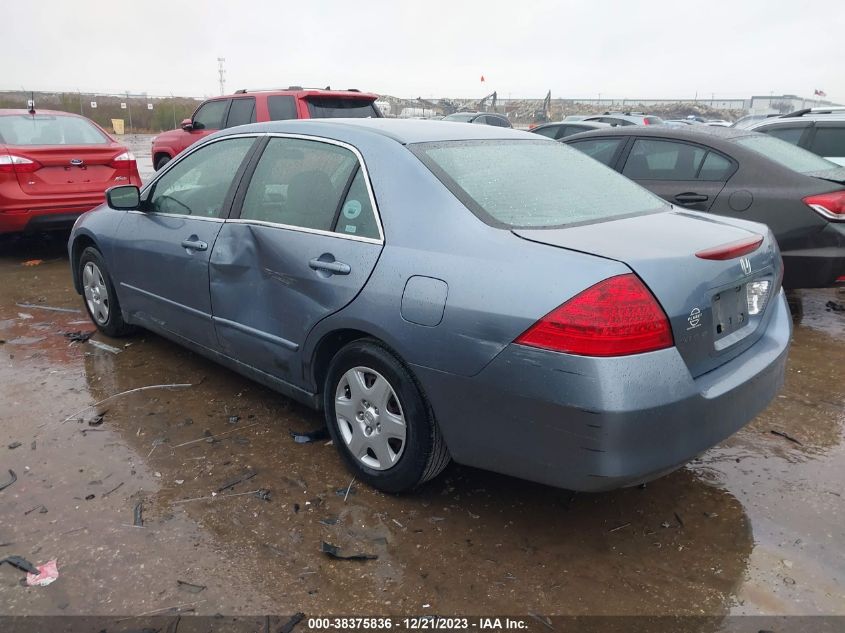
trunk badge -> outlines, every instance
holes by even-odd
[[[740,260],[740,265],[742,270],[745,275],[750,275],[752,271],[751,263],[748,257],[741,257]]]
[[[78,166],[79,166],[83,165],[84,161],[82,159],[74,158],[69,161],[71,165]]]

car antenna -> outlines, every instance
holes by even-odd
[[[29,108],[28,109],[28,113],[33,115],[36,113],[35,110],[34,92],[31,92],[31,97],[28,104]]]

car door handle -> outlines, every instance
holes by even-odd
[[[187,249],[191,250],[200,251],[204,251],[208,249],[208,244],[203,241],[188,239],[181,241],[181,246]]]
[[[309,267],[316,271],[324,271],[332,274],[347,275],[351,273],[351,268],[348,264],[334,260],[328,261],[318,258],[314,258],[309,261]]]
[[[709,198],[709,196],[692,192],[687,192],[685,193],[681,193],[675,196],[674,200],[680,204],[686,204],[693,203],[706,202]]]

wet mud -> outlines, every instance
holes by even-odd
[[[57,558],[60,578],[48,587],[21,587],[22,571],[0,565],[0,614],[145,614],[178,606],[202,614],[308,613],[313,614],[435,613],[494,614],[845,614],[845,523],[843,513],[845,390],[845,314],[826,309],[827,301],[845,302],[845,296],[832,290],[801,292],[803,311],[790,354],[786,387],[773,404],[744,430],[684,468],[645,487],[598,494],[577,494],[455,465],[415,494],[390,497],[354,482],[325,438],[299,444],[290,432],[305,433],[321,428],[321,416],[148,332],[117,340],[94,334],[91,340],[113,346],[118,352],[68,338],[64,333],[94,331],[72,286],[62,235],[0,241],[0,486],[11,468],[18,480],[0,493],[0,557],[17,554],[38,565]],[[322,552],[324,542],[347,554],[367,554],[366,560],[342,560]],[[139,386],[191,385],[149,389],[94,403]]]

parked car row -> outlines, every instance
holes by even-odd
[[[662,126],[639,126],[590,131],[565,138],[565,142],[621,173],[675,205],[712,214],[752,220],[768,225],[779,242],[785,266],[784,286],[788,288],[824,287],[845,282],[845,168],[775,137],[735,128],[696,126],[677,128]]]

